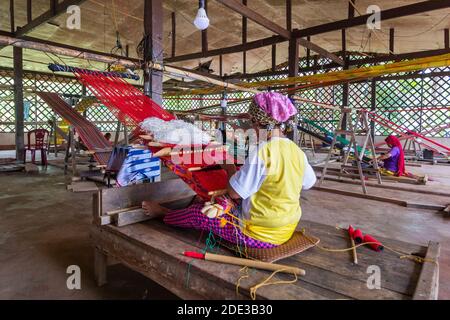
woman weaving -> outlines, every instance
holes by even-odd
[[[424,184],[428,181],[428,175],[421,176],[415,175],[411,173],[407,173],[405,169],[405,158],[404,154],[403,147],[400,140],[396,136],[390,135],[384,140],[390,149],[391,150],[387,153],[378,157],[372,161],[382,162],[381,165],[380,174],[388,176],[395,176],[400,177],[405,176],[412,179],[417,180],[417,182]]]
[[[219,204],[221,209],[218,215],[212,216],[204,214],[205,203],[194,204],[186,209],[176,210],[170,210],[152,202],[144,202],[143,207],[151,217],[164,216],[164,221],[167,225],[210,231],[230,243],[239,245],[244,243],[247,247],[256,248],[271,248],[287,242],[292,236],[301,218],[300,195],[302,189],[309,189],[316,183],[316,177],[312,168],[308,163],[306,156],[295,143],[285,137],[281,127],[298,112],[287,97],[277,93],[263,93],[255,96],[249,111],[253,127],[256,131],[267,130],[267,141],[262,143],[251,151],[243,166],[237,171],[235,165],[222,165],[230,178],[226,196],[217,198],[215,205]]]
[[[405,160],[404,155],[403,148],[400,141],[396,136],[390,135],[385,140],[386,144],[389,146],[390,150],[389,152],[376,158],[374,161],[383,161],[382,165],[382,169],[381,173],[386,175],[397,176],[401,176],[405,175]]]

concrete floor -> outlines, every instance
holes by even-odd
[[[60,169],[49,167],[47,171],[33,176],[22,173],[0,175],[0,299],[172,299],[176,297],[153,282],[121,265],[116,265],[108,268],[109,284],[99,289],[94,282],[93,265],[93,252],[89,239],[89,226],[91,222],[92,198],[91,193],[74,193],[67,191],[65,186],[66,180]],[[66,270],[69,265],[78,265],[81,269],[81,290],[68,290],[66,283],[68,276]]]
[[[23,173],[0,174],[0,299],[171,299],[175,297],[164,289],[140,275],[120,265],[113,266],[108,269],[108,285],[99,289],[94,283],[93,268],[93,252],[89,240],[89,228],[91,221],[91,193],[74,193],[67,191],[65,185],[67,180],[60,169],[49,167],[47,171],[43,171],[38,175],[27,175]],[[425,245],[430,240],[440,241],[442,247],[440,262],[440,299],[450,299],[450,219],[444,217],[439,213],[428,210],[420,210],[400,207],[395,205],[320,192],[312,190],[304,193],[306,200],[302,201],[303,219],[314,221],[334,226],[338,224],[353,224],[372,234]],[[413,170],[428,172],[439,179],[425,187],[431,189],[450,190],[450,167],[438,166],[427,166]],[[67,289],[66,282],[68,275],[65,270],[71,265],[78,265],[82,272],[82,289],[73,291]],[[386,196],[402,198],[408,195],[385,189]],[[427,203],[443,203],[446,199],[433,197],[428,198]],[[410,194],[416,202],[427,199],[421,194]],[[344,188],[337,183],[326,182],[325,187]],[[349,186],[349,188],[357,190],[357,186]]]

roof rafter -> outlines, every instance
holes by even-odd
[[[251,9],[240,2],[236,0],[215,0],[218,2],[249,19],[262,26],[286,39],[291,39],[291,33],[289,30],[285,29],[277,24]]]
[[[297,39],[298,43],[298,44],[317,53],[322,56],[331,60],[337,63],[342,66],[346,65],[345,64],[343,60],[341,58],[325,49],[313,43],[312,42],[302,38]]]

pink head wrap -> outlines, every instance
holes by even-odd
[[[279,93],[273,92],[268,92],[255,95],[254,100],[259,107],[272,118],[278,122],[285,122],[293,116],[297,114],[297,110],[288,97]]]

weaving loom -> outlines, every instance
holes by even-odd
[[[136,126],[136,130],[139,130],[139,124],[148,118],[155,117],[165,121],[176,120],[175,116],[162,108],[150,98],[123,79],[120,74],[94,71],[76,68],[66,69],[74,73],[78,80],[84,85],[89,88],[99,101],[101,101],[119,120],[126,125]],[[197,160],[199,156],[202,160],[198,162],[191,161],[189,165],[184,160],[177,164],[173,160],[174,153],[173,151],[164,156],[160,156],[163,163],[184,181],[204,200],[209,200],[215,191],[226,189],[228,178],[226,172],[215,165],[228,157],[225,149],[220,145],[214,145],[212,146],[185,146],[184,151],[178,154],[183,157],[189,154]],[[175,145],[165,144],[153,144],[149,149],[156,155],[163,150],[174,150]],[[56,66],[52,65],[50,69],[54,70]]]
[[[52,109],[55,112],[74,126],[81,139],[88,149],[95,152],[93,155],[97,162],[102,165],[107,165],[111,154],[111,144],[106,139],[96,126],[87,120],[80,114],[69,106],[65,101],[60,98],[58,94],[45,92],[37,92],[36,94],[48,104]]]

